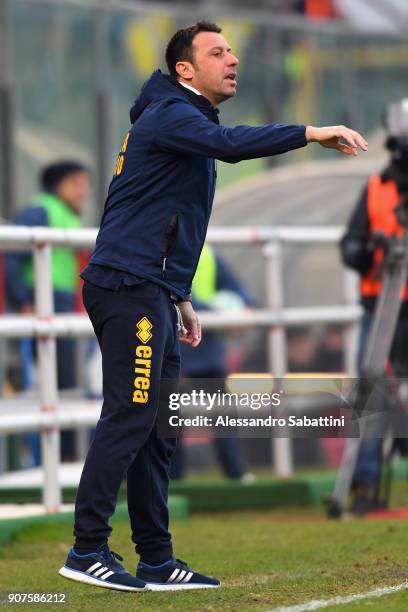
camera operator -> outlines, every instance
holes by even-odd
[[[345,265],[357,271],[361,277],[360,285],[361,303],[364,310],[361,325],[358,359],[358,368],[360,373],[373,319],[375,304],[382,288],[383,264],[384,257],[391,240],[403,236],[404,228],[400,223],[400,212],[408,209],[408,98],[399,103],[391,105],[387,114],[387,126],[389,134],[385,144],[390,153],[389,163],[380,175],[371,175],[350,218],[346,232],[340,244],[342,258]],[[364,514],[378,505],[377,494],[381,474],[383,438],[367,438],[362,441],[352,481],[353,499],[350,509],[353,514]],[[408,377],[408,371],[408,283],[401,297],[401,307],[392,345],[389,361],[393,377]],[[406,439],[395,439],[395,445],[402,452],[406,451]]]

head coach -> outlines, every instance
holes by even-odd
[[[199,22],[175,33],[167,46],[166,57],[169,75],[156,70],[144,85],[130,112],[131,126],[123,141],[109,189],[95,249],[88,266],[82,273],[84,303],[91,320],[102,351],[104,401],[101,416],[85,462],[76,500],[74,533],[75,542],[60,573],[63,577],[93,585],[125,591],[218,587],[220,581],[194,571],[184,562],[174,558],[167,509],[169,461],[177,441],[157,436],[157,389],[161,378],[177,378],[179,373],[179,340],[197,347],[201,338],[200,324],[190,302],[191,284],[205,239],[213,201],[216,179],[216,159],[231,163],[284,153],[304,146],[313,141],[348,155],[357,155],[357,148],[367,150],[367,143],[358,133],[344,126],[318,128],[304,125],[275,125],[227,127],[219,123],[217,106],[236,94],[238,61],[216,24]],[[120,486],[125,477],[132,536],[140,560],[135,576],[125,570],[107,544],[111,529],[108,522],[114,511]]]

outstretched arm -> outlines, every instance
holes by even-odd
[[[245,160],[280,154],[305,146],[310,142],[318,142],[324,147],[336,149],[347,155],[356,155],[358,147],[367,151],[367,142],[360,134],[344,126],[323,127],[271,124],[260,126],[250,126],[242,125],[231,128],[217,124],[211,121],[190,104],[170,99],[164,107],[160,105],[155,138],[156,143],[161,149],[186,154],[201,155],[233,163]]]

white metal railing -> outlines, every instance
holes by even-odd
[[[53,310],[53,296],[51,272],[51,251],[53,245],[93,248],[97,233],[96,229],[67,230],[39,227],[1,226],[0,231],[0,250],[33,250],[35,279],[35,316],[19,315],[0,315],[0,336],[4,338],[33,336],[37,338],[38,350],[39,390],[41,410],[45,417],[40,420],[42,459],[44,471],[43,502],[47,511],[54,511],[60,506],[61,498],[58,475],[59,459],[59,425],[64,419],[57,414],[59,408],[56,369],[56,349],[55,338],[61,336],[88,336],[93,334],[91,323],[85,314],[56,315]],[[332,244],[338,242],[344,230],[340,227],[223,227],[211,228],[208,233],[208,241],[214,244],[259,244],[263,251],[266,267],[267,308],[246,310],[237,312],[202,312],[200,318],[204,328],[213,329],[219,328],[260,326],[268,329],[268,366],[275,377],[283,377],[287,371],[286,342],[285,328],[300,324],[321,322],[347,324],[345,345],[346,369],[350,377],[355,375],[354,363],[357,339],[357,327],[361,312],[358,302],[359,294],[355,275],[348,271],[344,271],[344,288],[345,304],[338,306],[285,308],[284,302],[282,272],[282,245],[286,243],[323,243]],[[273,451],[275,473],[285,479],[293,473],[291,439],[287,438],[274,438]],[[10,432],[12,427],[12,416],[0,414],[0,433]],[[98,419],[95,403],[87,416],[91,421]],[[20,419],[16,418],[16,431],[24,427],[24,416]],[[77,424],[76,415],[81,411],[71,411],[70,423]]]
[[[259,226],[243,227],[216,227],[210,228],[207,236],[209,241],[215,244],[242,243],[262,243],[277,240],[288,243],[332,243],[339,240],[343,232],[343,228],[338,226],[312,227],[283,226],[277,227]],[[0,226],[0,247],[22,249],[29,247],[34,247],[46,243],[58,245],[93,248],[97,234],[97,229],[86,229],[68,230],[44,227]]]

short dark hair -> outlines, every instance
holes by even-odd
[[[194,64],[193,42],[196,35],[201,32],[210,32],[221,33],[222,29],[215,23],[204,21],[200,21],[192,25],[177,31],[170,40],[167,46],[165,56],[166,61],[169,72],[173,77],[177,77],[176,64],[180,61],[188,61]]]
[[[48,165],[42,169],[39,176],[41,187],[44,191],[52,193],[56,190],[60,182],[69,175],[78,173],[79,172],[89,172],[85,165],[78,161],[74,160],[60,160]]]

